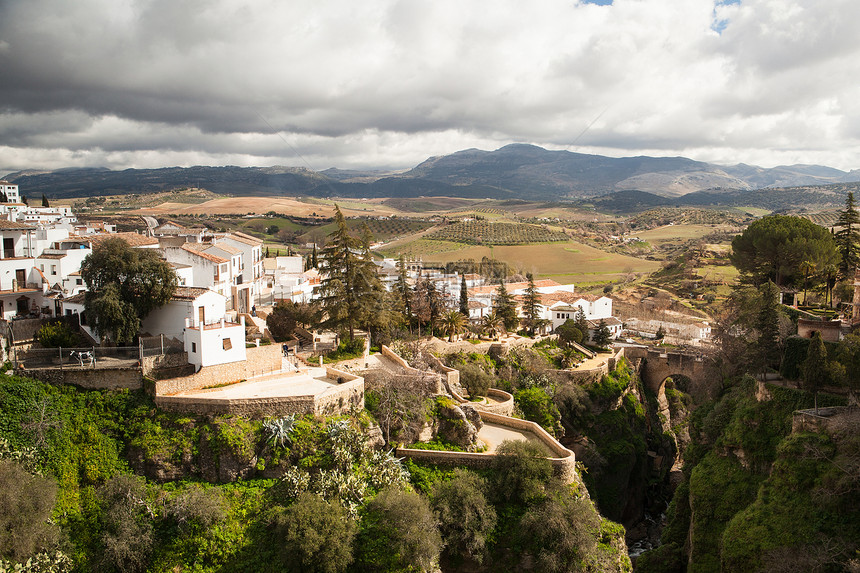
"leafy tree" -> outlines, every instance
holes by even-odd
[[[204,488],[197,484],[192,484],[188,488],[171,498],[165,504],[165,515],[171,518],[182,532],[188,534],[196,530],[205,530],[219,522],[223,521],[226,516],[223,497],[217,488]]]
[[[564,323],[558,326],[555,330],[559,337],[559,338],[565,345],[570,346],[574,343],[578,344],[581,343],[584,337],[584,333],[577,327],[575,319],[567,319]]]
[[[501,320],[506,331],[515,331],[519,323],[519,318],[517,315],[516,303],[513,296],[507,290],[503,280],[497,289],[494,301],[494,310],[496,314]]]
[[[111,238],[96,246],[84,260],[81,267],[81,275],[87,286],[85,297],[85,307],[89,321],[99,335],[103,337],[109,336],[117,342],[131,342],[140,330],[141,321],[152,311],[170,301],[177,286],[176,275],[169,263],[162,259],[156,251],[149,249],[136,249],[120,238]]]
[[[595,344],[600,347],[604,347],[610,342],[611,338],[611,333],[608,327],[605,322],[605,320],[601,319],[594,335],[593,339]]]
[[[832,236],[825,228],[819,226],[804,218],[780,215],[771,215],[753,222],[744,232],[733,239],[730,260],[740,272],[742,281],[758,286],[770,280],[779,285],[794,285],[801,275],[799,267],[802,262],[808,261],[814,264],[816,268],[823,269],[829,264],[836,264],[839,260],[839,254]]]
[[[72,331],[70,327],[64,322],[53,322],[51,323],[43,324],[36,333],[35,337],[42,346],[46,348],[53,348],[64,347],[68,348],[76,346],[79,340],[78,335]]]
[[[534,335],[535,331],[542,326],[545,321],[540,317],[541,300],[535,285],[533,275],[529,273],[527,274],[528,286],[525,293],[523,304],[523,310],[525,317],[525,321],[526,327],[530,335]]]
[[[309,572],[334,573],[344,571],[353,562],[352,543],[358,527],[340,504],[327,501],[315,494],[308,492],[301,492],[293,504],[285,508],[278,508],[272,512],[269,525],[273,543],[277,548],[282,571],[301,573]]]
[[[432,493],[432,505],[440,524],[440,529],[445,546],[445,552],[450,556],[457,558],[470,557],[481,564],[487,549],[488,540],[497,522],[496,511],[486,498],[485,493],[487,486],[486,480],[474,472],[458,468],[454,470],[452,479],[435,484]]]
[[[335,229],[329,236],[329,241],[323,251],[323,259],[322,272],[325,278],[321,281],[321,295],[322,307],[326,314],[325,326],[331,328],[345,328],[350,340],[354,340],[356,327],[368,319],[371,307],[380,293],[375,284],[378,280],[374,263],[357,253],[361,245],[357,239],[351,235],[345,220],[338,206],[335,207]]]
[[[468,363],[458,367],[460,374],[460,384],[465,387],[470,397],[481,397],[486,396],[487,392],[493,381],[493,377],[477,364],[472,363]]]
[[[836,240],[841,257],[839,268],[842,277],[851,278],[860,261],[860,255],[858,251],[860,247],[860,215],[857,211],[853,192],[849,191],[847,195],[845,207],[839,214],[837,225],[841,228],[836,233]]]
[[[9,202],[8,199],[7,194],[6,196],[5,192],[0,192],[0,202],[5,203]]]
[[[841,379],[848,388],[850,402],[857,403],[860,392],[860,335],[850,334],[843,338],[839,343],[836,350],[836,355],[838,360],[838,364],[842,366],[842,374]]]
[[[102,548],[97,565],[99,570],[105,571],[116,570],[133,572],[146,570],[154,539],[152,519],[154,512],[150,506],[146,486],[142,478],[125,474],[119,474],[106,482],[98,491],[101,510],[99,528]]]
[[[14,461],[0,458],[0,558],[22,563],[39,552],[50,549],[58,543],[59,531],[50,521],[57,494],[57,483],[51,479],[30,474]]]
[[[514,394],[514,399],[516,404],[526,419],[537,423],[553,435],[557,435],[562,432],[561,423],[561,417],[558,409],[547,392],[542,388],[538,386],[517,390]]]
[[[754,355],[754,363],[762,374],[763,380],[769,366],[778,365],[780,357],[779,306],[777,298],[779,292],[774,282],[768,281],[759,289],[760,299],[760,304],[756,320],[756,328],[758,335],[753,349]]]
[[[558,488],[542,503],[530,508],[522,517],[519,528],[519,539],[523,546],[534,559],[535,569],[543,572],[552,573],[587,571],[604,571],[616,569],[599,562],[598,540],[600,539],[600,519],[586,497],[574,494],[564,488]]]
[[[459,302],[459,312],[463,315],[468,318],[469,317],[468,296],[468,291],[465,277],[465,273],[461,277],[460,291]]]
[[[829,381],[827,357],[827,351],[819,331],[815,331],[808,348],[807,357],[803,364],[803,385],[806,390],[813,394],[815,403],[815,412],[818,416],[817,395],[826,385]]]
[[[493,476],[494,490],[499,500],[521,504],[529,504],[543,499],[547,492],[546,487],[553,474],[552,466],[541,446],[531,441],[503,441],[497,449]]]
[[[442,547],[442,540],[436,519],[427,499],[416,493],[395,487],[384,489],[367,504],[361,523],[361,529],[357,540],[358,564],[362,571],[383,572],[409,570],[430,571],[440,554]]]
[[[444,306],[441,294],[437,289],[435,283],[427,277],[419,279],[413,292],[412,305],[412,310],[419,324],[419,335],[420,333],[420,324],[428,324],[431,332],[435,333],[435,326],[442,313]]]
[[[42,195],[42,207],[50,207],[50,205],[48,199],[44,193]]]
[[[272,336],[276,342],[282,342],[289,339],[295,330],[297,323],[294,308],[292,301],[280,301],[273,309],[266,319],[266,326]]]
[[[413,378],[393,375],[385,372],[368,372],[365,376],[366,397],[365,401],[367,409],[373,414],[380,426],[386,443],[390,444],[393,436],[401,439],[405,442],[411,443],[425,423],[425,415],[428,410],[428,400],[430,393],[424,384],[416,384]],[[403,433],[411,434],[403,436]]]

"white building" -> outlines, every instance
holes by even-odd
[[[20,203],[21,199],[19,193],[19,189],[17,184],[13,184],[5,180],[0,180],[0,191],[5,197],[5,203]]]
[[[550,305],[548,311],[553,330],[565,322],[569,319],[575,319],[580,310],[584,312],[586,320],[594,320],[607,319],[612,317],[612,298],[605,296],[599,296],[585,294],[578,295],[571,300],[560,300]]]

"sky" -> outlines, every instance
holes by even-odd
[[[845,170],[860,168],[860,71],[860,2],[849,0],[295,0],[0,0],[0,175],[18,170],[73,167],[144,168],[199,165],[290,166],[314,169],[407,169],[430,157],[470,148],[492,150],[511,143],[529,143],[551,149],[614,156],[680,156],[722,164],[746,163],[767,167],[800,163],[825,165]]]

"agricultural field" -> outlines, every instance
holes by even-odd
[[[561,283],[572,282],[585,288],[606,282],[632,279],[636,275],[645,274],[655,271],[660,267],[660,263],[603,251],[581,243],[571,241],[528,245],[466,246],[460,243],[427,240],[423,239],[397,248],[389,248],[384,251],[385,256],[397,257],[401,253],[408,255],[420,255],[426,263],[443,263],[472,259],[478,262],[484,257],[505,262],[520,273],[533,272],[537,278],[551,278]],[[412,249],[413,245],[419,249]]]
[[[469,244],[510,245],[544,242],[566,241],[570,238],[563,232],[552,230],[544,226],[519,223],[491,222],[484,220],[476,221],[462,221],[450,224],[438,229],[427,235],[427,239],[450,241]]]
[[[434,226],[432,222],[425,220],[419,220],[396,217],[387,219],[377,219],[351,218],[346,221],[349,229],[359,237],[362,232],[365,223],[376,241],[388,241],[394,238],[402,237],[422,232]],[[322,233],[326,236],[335,230],[335,223],[331,223],[315,228],[314,234]]]
[[[832,211],[828,211],[811,214],[801,214],[800,216],[805,218],[818,225],[829,228],[836,225],[839,215],[839,210],[834,210]]]
[[[631,234],[656,246],[667,243],[676,243],[693,239],[698,239],[711,234],[719,232],[741,232],[737,226],[722,225],[680,224],[678,225],[668,225],[644,231],[633,231]]]

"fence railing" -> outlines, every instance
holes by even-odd
[[[139,366],[141,357],[141,346],[113,347],[95,347],[62,348],[48,348],[14,349],[13,359],[17,367],[31,369],[57,367],[61,369],[68,368],[129,368]]]
[[[169,354],[178,354],[185,351],[183,342],[174,337],[161,335],[153,337],[141,337],[140,342],[141,356],[145,357]]]

